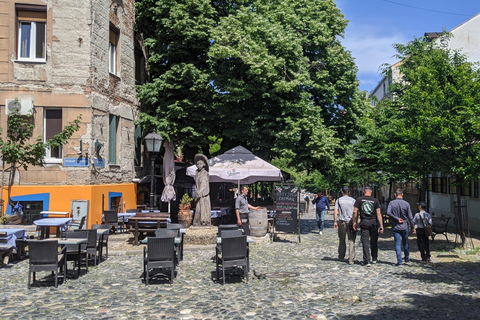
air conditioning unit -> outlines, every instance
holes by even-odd
[[[7,115],[12,113],[17,112],[22,115],[27,115],[32,113],[33,111],[33,100],[18,100],[18,102],[16,105],[14,99],[6,99],[5,106],[5,111]]]

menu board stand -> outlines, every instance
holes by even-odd
[[[275,240],[276,234],[280,232],[298,234],[299,243],[301,242],[300,233],[299,204],[299,198],[300,194],[298,186],[291,184],[275,184],[275,202],[274,225],[273,240]]]

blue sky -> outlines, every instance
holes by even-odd
[[[425,32],[439,32],[444,28],[448,31],[463,23],[480,12],[480,0],[392,0],[336,0],[337,5],[345,16],[349,23],[345,33],[345,38],[342,42],[347,49],[351,51],[359,69],[358,76],[361,83],[360,88],[369,92],[374,89],[380,79],[379,68],[383,63],[394,63],[395,61],[392,57],[395,53],[392,45],[396,43],[406,43],[416,37],[422,37]]]

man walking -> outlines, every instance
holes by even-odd
[[[243,235],[250,235],[249,220],[248,213],[249,215],[249,209],[253,209],[259,211],[260,207],[254,207],[248,203],[247,194],[248,196],[248,188],[244,185],[240,190],[241,194],[237,198],[235,202],[235,209],[237,221],[237,225],[243,229]]]
[[[409,225],[413,232],[414,230],[413,215],[409,203],[403,199],[403,189],[397,189],[395,193],[396,198],[389,203],[387,210],[387,214],[390,218],[392,225],[393,237],[394,235],[395,248],[397,259],[397,266],[409,263],[409,252],[408,233]],[[402,246],[404,250],[404,258],[402,262]]]
[[[309,198],[308,192],[305,196],[304,201],[305,199],[306,205],[306,214],[308,214],[309,210],[310,196]]]
[[[342,196],[335,202],[334,215],[334,227],[338,232],[339,239],[338,256],[339,260],[343,261],[345,257],[346,251],[346,243],[345,239],[347,235],[349,246],[349,257],[348,261],[352,266],[354,263],[354,259],[355,255],[354,251],[355,246],[356,232],[352,232],[351,228],[349,225],[352,221],[355,199],[349,196],[350,194],[350,190],[348,186],[344,186],[342,189]],[[338,224],[337,221],[337,216],[338,218]]]
[[[363,248],[363,264],[368,267],[371,267],[371,263],[376,263],[378,258],[378,233],[383,234],[383,221],[379,202],[376,198],[372,197],[372,187],[366,186],[363,191],[363,196],[357,198],[354,205],[353,218],[353,229],[356,231],[358,227],[358,218],[360,215],[361,223],[360,221],[361,233],[361,240]],[[369,261],[371,257],[372,262]]]
[[[312,203],[316,205],[316,218],[317,224],[319,228],[319,234],[323,234],[325,216],[326,212],[330,210],[328,198],[324,195],[323,196],[323,192],[319,191],[312,202]]]

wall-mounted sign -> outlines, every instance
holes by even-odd
[[[105,159],[95,159],[94,161],[94,165],[95,167],[104,168],[105,166]]]
[[[66,167],[88,167],[88,158],[80,157],[82,158],[64,158],[63,165]]]

